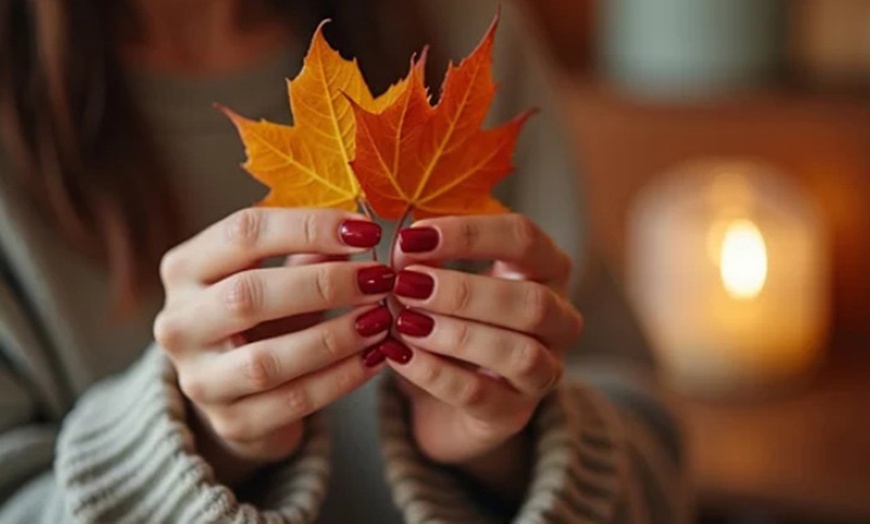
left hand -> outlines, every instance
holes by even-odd
[[[572,261],[548,236],[523,215],[511,215],[448,217],[419,221],[401,233],[395,264],[400,269],[394,295],[405,309],[396,320],[397,341],[382,346],[391,367],[406,380],[401,385],[411,401],[413,432],[420,450],[437,463],[460,465],[490,454],[524,430],[541,400],[553,389],[563,374],[562,353],[579,337],[583,318],[566,297]],[[488,274],[476,275],[434,267],[448,260],[491,260],[495,262]]]

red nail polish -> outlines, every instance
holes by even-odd
[[[409,253],[421,253],[434,250],[439,241],[439,233],[436,229],[429,227],[421,227],[419,228],[411,228],[403,229],[399,234],[399,246],[402,252]]]
[[[432,277],[423,273],[406,270],[401,270],[396,278],[395,293],[401,296],[418,299],[426,299],[431,295],[434,288],[434,281]]]
[[[358,220],[346,220],[339,226],[339,234],[342,242],[347,246],[363,248],[368,248],[376,246],[379,242],[381,238],[382,230],[380,226],[373,222]]]
[[[393,289],[396,277],[395,273],[391,268],[384,266],[373,266],[359,270],[357,277],[359,289],[365,294],[377,294],[389,292]]]
[[[410,309],[404,309],[398,316],[396,320],[396,330],[403,334],[415,337],[424,337],[429,335],[432,331],[434,327],[434,319],[426,315]]]
[[[375,367],[383,362],[386,358],[384,354],[376,347],[372,347],[364,351],[362,357],[364,365],[369,368]]]
[[[407,346],[393,339],[388,339],[377,346],[378,351],[385,355],[389,359],[400,364],[405,364],[411,360],[413,353]]]
[[[392,316],[389,310],[386,306],[382,306],[367,312],[359,316],[355,322],[355,328],[359,334],[365,337],[372,336],[387,330],[390,326],[392,322]]]

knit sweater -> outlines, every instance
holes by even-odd
[[[110,308],[106,269],[70,250],[30,207],[6,174],[11,168],[0,153],[0,523],[145,522],[435,523],[439,522],[606,523],[680,523],[688,520],[679,433],[673,417],[655,386],[653,361],[616,285],[585,245],[580,193],[563,138],[535,39],[512,4],[507,4],[497,38],[496,75],[503,85],[490,118],[498,123],[532,105],[543,109],[523,134],[515,160],[517,170],[499,196],[540,223],[576,261],[579,269],[573,292],[588,325],[579,347],[569,353],[567,378],[539,407],[529,427],[535,464],[523,502],[513,515],[498,514],[457,472],[426,460],[416,447],[409,424],[407,406],[388,373],[308,420],[302,446],[291,458],[263,470],[236,490],[220,484],[200,454],[188,423],[188,408],[178,387],[176,373],[162,350],[150,341],[150,326],[161,297],[147,301],[140,316],[116,318]],[[168,160],[178,168],[177,189],[188,198],[191,233],[256,200],[264,190],[237,169],[243,153],[231,126],[210,107],[220,101],[248,116],[287,121],[283,76],[292,76],[301,64],[301,45],[232,77],[212,79],[165,78],[131,70],[130,82]],[[495,1],[442,0],[425,4],[440,47],[454,59],[468,53],[495,11]]]

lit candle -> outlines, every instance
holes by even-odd
[[[739,301],[746,301],[755,299],[760,293],[766,281],[767,269],[767,252],[763,237],[758,229],[751,221],[744,219],[737,219],[728,224],[721,243],[719,266],[723,286],[727,294],[733,299]]]
[[[808,197],[787,180],[763,165],[746,162],[709,161],[687,165],[657,180],[642,192],[630,216],[628,251],[628,287],[649,336],[658,353],[667,378],[678,389],[701,395],[742,394],[791,383],[819,363],[829,321],[829,281],[826,236],[818,213]]]

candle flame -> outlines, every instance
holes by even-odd
[[[749,300],[759,295],[763,288],[766,280],[768,263],[765,242],[758,228],[750,220],[740,219],[730,223],[725,232],[720,251],[720,273],[723,284],[728,295],[737,300]]]

